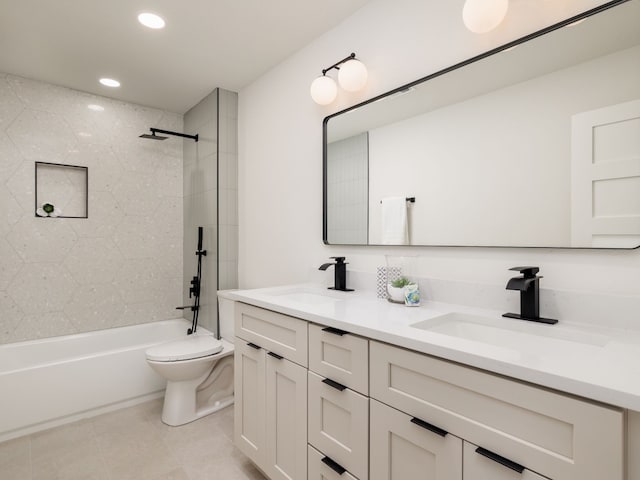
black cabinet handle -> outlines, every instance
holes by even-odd
[[[475,452],[504,466],[521,474],[524,472],[525,467],[495,453],[485,449],[479,446],[475,451]]]
[[[322,383],[324,383],[340,391],[344,391],[347,387],[339,383],[327,378],[322,379]]]
[[[247,345],[248,346],[257,350],[260,350],[261,348],[261,347],[251,342],[248,342]]]
[[[283,359],[283,356],[282,356],[270,351],[269,353],[267,354],[279,360]]]
[[[438,427],[418,418],[414,417],[410,421],[415,424],[436,434],[444,438],[448,433],[447,431]]]
[[[332,334],[340,336],[342,336],[348,333],[348,332],[343,330],[332,327],[326,327],[321,330],[323,331]]]
[[[346,470],[346,469],[336,462],[327,456],[325,456],[321,461],[325,464],[330,468],[340,475],[342,475]]]

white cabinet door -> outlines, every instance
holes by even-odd
[[[269,351],[266,355],[266,461],[265,470],[271,480],[306,480],[307,476],[307,370],[303,367],[287,360]]]
[[[549,480],[548,478],[539,475],[492,452],[480,448],[475,445],[465,441],[463,455],[464,459],[463,464],[464,476],[464,480]]]
[[[256,464],[262,465],[266,459],[264,450],[265,440],[265,353],[262,349],[254,348],[246,341],[236,338],[235,344],[234,367],[235,395],[234,420],[234,440],[237,447]]]
[[[370,399],[370,480],[462,480],[462,440],[448,433],[430,431],[423,419],[416,419],[372,399]]]

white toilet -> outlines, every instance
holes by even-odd
[[[233,345],[224,339],[218,340],[212,335],[197,333],[146,349],[147,363],[159,374],[167,379],[167,384],[161,421],[171,426],[183,425],[221,409],[233,403]]]

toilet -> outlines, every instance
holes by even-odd
[[[146,350],[146,359],[151,368],[166,379],[167,383],[162,414],[162,421],[169,426],[183,425],[215,412],[233,403],[233,344],[223,339],[217,339],[209,332],[188,335],[172,341],[154,346]]]

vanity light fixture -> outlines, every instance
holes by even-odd
[[[333,78],[326,76],[327,72],[333,69],[338,70],[338,82],[343,89],[350,92],[354,92],[363,88],[367,82],[368,73],[364,64],[355,58],[355,53],[351,53],[350,55],[327,68],[322,70],[322,75],[315,79],[312,83],[310,89],[310,93],[313,100],[320,105],[327,105],[335,100],[337,93],[337,85]]]
[[[145,12],[138,15],[138,21],[143,25],[149,28],[154,29],[161,29],[165,27],[165,20],[157,14]]]
[[[462,12],[463,21],[467,29],[474,33],[486,33],[496,28],[502,22],[506,15],[509,4],[509,0],[466,0]]]
[[[109,87],[115,88],[120,86],[120,82],[114,79],[108,78],[100,78],[99,82],[103,85]]]

